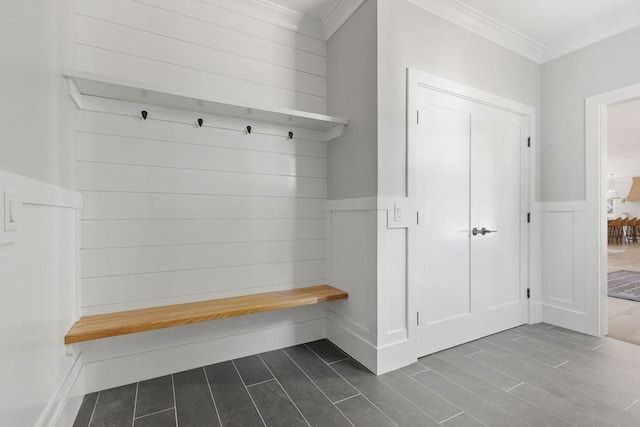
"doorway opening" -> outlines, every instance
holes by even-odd
[[[586,228],[587,258],[590,262],[587,267],[588,324],[592,325],[594,335],[609,335],[610,327],[612,335],[617,327],[615,323],[609,324],[609,318],[626,314],[618,309],[625,304],[609,297],[608,281],[610,268],[610,258],[612,272],[630,266],[640,272],[640,263],[632,262],[628,265],[624,258],[633,257],[636,250],[640,261],[640,243],[634,243],[633,239],[638,237],[634,231],[640,231],[624,217],[631,217],[632,204],[622,203],[622,196],[626,199],[628,188],[616,189],[616,179],[623,180],[623,174],[635,175],[635,172],[616,172],[611,169],[621,167],[609,165],[609,139],[613,135],[612,144],[615,144],[615,132],[625,131],[611,126],[616,124],[616,113],[622,114],[632,103],[640,101],[640,83],[587,98],[585,115],[586,119],[586,191],[587,221]],[[626,150],[612,145],[611,156],[615,165],[615,157]],[[624,159],[621,164],[634,162]],[[624,222],[616,222],[619,216]],[[640,210],[636,216],[640,219]],[[610,118],[609,111],[614,113]],[[613,219],[613,224],[608,221]]]
[[[630,99],[606,107],[607,177],[607,285],[608,337],[640,345],[640,144],[637,140],[637,136],[640,132],[640,99]]]

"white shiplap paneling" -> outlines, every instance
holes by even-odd
[[[321,113],[326,113],[326,42],[263,20],[237,10],[225,3],[196,1],[130,0],[82,0],[77,4],[77,65],[79,69],[131,80],[153,83],[192,96],[206,97],[226,102],[255,105],[271,105]]]
[[[286,288],[325,282],[325,233],[323,205],[326,195],[326,146],[320,133],[295,129],[295,140],[286,140],[287,127],[256,123],[251,125],[265,132],[247,134],[231,119],[177,110],[88,97],[91,110],[80,111],[77,118],[79,186],[84,196],[82,248],[82,312],[86,315]],[[134,117],[144,108],[154,115],[145,120]],[[206,126],[198,127],[191,122],[197,116],[204,118]]]

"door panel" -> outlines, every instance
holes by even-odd
[[[434,141],[441,141],[431,144],[420,144],[417,149],[422,167],[419,173],[424,193],[429,195],[430,203],[426,203],[424,209],[420,211],[420,220],[428,229],[428,233],[421,233],[418,237],[420,244],[430,256],[421,258],[420,264],[421,274],[433,285],[424,289],[422,299],[426,304],[423,318],[426,323],[436,323],[440,321],[470,314],[469,259],[469,168],[471,117],[466,104],[460,102],[456,109],[443,108],[436,105],[426,105],[422,113],[426,119],[423,131],[424,138]]]
[[[523,116],[430,89],[420,88],[418,102],[420,122],[416,129],[417,181],[416,196],[420,220],[416,237],[419,283],[418,304],[421,321],[418,330],[420,355],[428,354],[522,324],[526,321],[525,278],[522,261],[526,223],[523,193],[527,191],[523,158],[527,130]],[[473,235],[470,231],[474,228],[495,231],[490,233]]]

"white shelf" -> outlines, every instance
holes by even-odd
[[[204,112],[228,117],[241,118],[262,122],[315,130],[324,131],[328,141],[341,135],[344,127],[349,123],[347,119],[302,111],[276,107],[263,107],[232,104],[187,96],[157,87],[150,84],[125,80],[97,74],[68,69],[63,69],[63,76],[67,77],[81,95],[93,96],[194,111]]]

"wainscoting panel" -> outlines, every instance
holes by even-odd
[[[587,304],[586,273],[587,254],[586,249],[586,211],[584,203],[576,202],[544,204],[540,204],[540,214],[542,222],[542,229],[541,250],[542,256],[541,297],[543,321],[567,328],[585,332]]]

